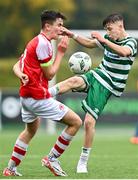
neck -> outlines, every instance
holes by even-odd
[[[51,40],[50,34],[46,32],[43,30],[41,30],[41,33],[44,34],[45,37],[49,40]]]

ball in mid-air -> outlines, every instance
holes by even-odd
[[[71,57],[70,57],[68,62],[70,70],[75,74],[81,74],[85,73],[91,69],[92,63],[90,56],[86,53],[84,52],[77,52],[73,54],[72,53]]]

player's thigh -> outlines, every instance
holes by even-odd
[[[30,123],[26,123],[26,130],[31,133],[35,133],[39,127],[40,123],[40,118],[37,117],[34,121]]]
[[[81,126],[82,125],[82,121],[80,117],[78,116],[80,115],[78,115],[73,111],[70,109],[68,111],[62,119],[61,121],[67,125],[71,125],[69,126],[76,125]]]
[[[32,107],[33,109],[32,98],[23,98],[21,97],[20,99],[22,107],[21,109],[22,121],[26,123],[30,123],[34,122],[37,118],[37,115],[34,113]]]

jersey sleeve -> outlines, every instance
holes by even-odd
[[[131,51],[131,55],[134,56],[136,55],[137,51],[137,41],[133,38],[132,37],[129,41],[128,40],[124,46],[127,47],[129,47]]]
[[[105,44],[100,42],[100,41],[97,40],[96,43],[99,48],[104,49],[105,49]],[[104,38],[107,39],[108,39],[107,35],[104,35]]]
[[[39,42],[37,48],[36,47],[36,52],[38,59],[40,62],[41,63],[46,63],[50,61],[52,57],[52,48],[51,44],[45,41],[41,38],[39,38]]]
[[[105,47],[103,43],[102,43],[96,39],[96,43],[99,48],[104,49]]]

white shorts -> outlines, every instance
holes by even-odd
[[[37,117],[41,117],[39,118],[44,119],[56,121],[60,121],[65,115],[68,112],[69,108],[60,102],[52,98],[45,99],[39,100],[38,100],[31,98],[23,98],[21,97],[20,99],[22,107],[22,121],[26,123],[30,123],[34,121]]]

